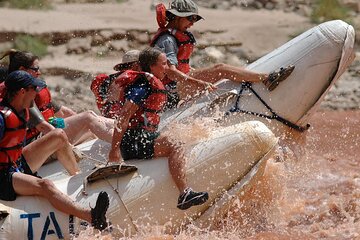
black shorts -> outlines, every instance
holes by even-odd
[[[148,159],[154,157],[154,148],[155,140],[160,134],[157,132],[150,132],[143,129],[128,129],[125,133],[122,140],[120,148],[122,156],[124,160],[137,159]]]
[[[168,110],[174,108],[176,108],[178,104],[180,101],[180,96],[177,91],[177,83],[175,82],[170,82],[165,86],[167,91],[167,101],[165,105],[164,110]]]
[[[40,133],[32,137],[33,138],[26,139],[26,141],[25,145],[28,145],[38,139],[42,137],[43,135],[44,134],[40,132]]]
[[[13,201],[15,200],[17,195],[13,187],[12,181],[12,177],[14,173],[18,171],[22,173],[38,177],[37,174],[32,172],[25,159],[22,154],[20,158],[17,162],[16,162],[18,166],[18,168],[17,168],[13,166],[12,167],[0,170],[0,199],[2,200],[9,201]]]
[[[169,110],[177,107],[177,106],[180,101],[180,96],[177,92],[173,92],[169,91],[167,94],[167,101],[165,105],[164,110]]]

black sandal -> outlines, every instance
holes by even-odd
[[[269,91],[273,91],[280,83],[281,82],[288,78],[293,71],[295,67],[294,65],[290,65],[284,68],[282,67],[281,66],[280,70],[276,71],[270,73],[264,84],[266,85]]]
[[[103,191],[101,191],[98,196],[95,207],[93,208],[91,208],[91,213],[92,221],[91,223],[94,228],[99,230],[101,231],[107,228],[108,224],[106,220],[106,213],[108,209],[109,205],[109,197],[107,193]]]

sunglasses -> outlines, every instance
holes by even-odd
[[[29,67],[28,69],[32,70],[36,72],[39,72],[40,71],[40,67]]]
[[[192,16],[187,16],[186,19],[191,22],[194,23],[198,21],[198,17],[195,15],[190,15]]]

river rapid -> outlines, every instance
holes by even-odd
[[[233,225],[239,223],[238,234],[229,237],[225,233],[223,239],[360,239],[360,199],[360,160],[359,156],[360,150],[360,112],[342,111],[332,111],[330,112],[319,112],[315,114],[310,122],[312,126],[304,136],[281,143],[279,152],[275,158],[270,160],[267,166],[262,183],[258,184],[251,199],[253,207],[250,212],[245,210],[245,214],[238,210],[227,224]],[[223,225],[226,229],[228,225]]]
[[[196,240],[211,239],[245,239],[249,240],[274,239],[284,240],[291,239],[360,239],[360,121],[360,111],[324,111],[315,113],[310,122],[311,128],[305,133],[286,140],[280,139],[280,144],[275,154],[268,162],[264,174],[256,184],[240,199],[235,200],[229,213],[224,218],[216,220],[215,226],[211,229],[200,229],[193,224],[174,235],[165,234],[162,226],[154,227],[139,226],[141,233],[128,239],[165,240],[173,239],[184,240],[192,239]],[[83,231],[77,239],[116,239],[109,235],[95,235],[90,228],[88,231]]]

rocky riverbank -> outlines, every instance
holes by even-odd
[[[0,8],[0,20],[3,24],[0,28],[0,52],[12,47],[17,36],[24,34],[40,38],[48,43],[48,54],[43,57],[40,62],[43,74],[53,93],[54,99],[79,111],[86,109],[95,109],[94,99],[89,87],[92,77],[99,72],[111,73],[113,67],[119,60],[124,52],[131,49],[140,49],[146,46],[156,30],[155,14],[152,7],[157,1],[146,4],[142,1],[130,1],[122,3],[81,4],[77,3],[65,4],[61,0],[53,4],[54,8],[48,11],[20,10]],[[201,67],[216,63],[222,62],[238,66],[243,66],[253,61],[285,43],[292,38],[313,26],[306,14],[299,14],[300,9],[304,9],[311,6],[312,1],[297,0],[295,1],[279,0],[198,1],[201,6],[200,13],[206,18],[193,26],[194,33],[198,40],[198,49],[191,62],[194,67]],[[359,109],[360,103],[360,52],[352,65],[331,90],[321,105],[322,109]],[[360,26],[356,7],[352,7],[352,12],[355,26]]]

